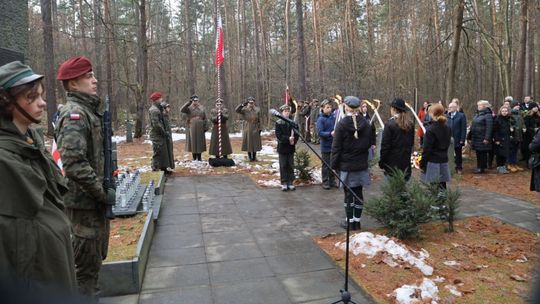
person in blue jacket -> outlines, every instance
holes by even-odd
[[[325,99],[321,104],[322,113],[319,115],[316,126],[318,133],[320,141],[321,154],[324,161],[328,164],[330,164],[331,158],[331,152],[333,140],[333,134],[335,122],[335,118],[332,105],[329,100]],[[331,168],[323,164],[321,169],[322,177],[322,185],[324,189],[328,190],[336,186],[335,178],[332,172],[331,173]]]
[[[455,102],[451,102],[448,107],[447,118],[446,124],[450,128],[452,137],[454,142],[454,149],[455,169],[457,174],[461,174],[463,169],[462,164],[462,149],[465,144],[467,128],[467,122],[465,114],[459,111],[458,110],[458,106]]]

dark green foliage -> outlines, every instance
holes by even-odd
[[[406,183],[404,173],[398,170],[391,177],[389,176],[386,181],[381,184],[381,195],[368,200],[364,206],[364,210],[370,215],[389,229],[388,235],[403,239],[419,237],[419,225],[423,223],[427,222],[435,217],[439,217],[449,221],[450,226],[449,231],[453,231],[453,222],[458,205],[458,201],[460,194],[458,190],[449,190],[443,191],[431,185],[426,185],[413,179]]]
[[[311,180],[310,165],[310,157],[309,153],[305,150],[299,150],[295,153],[294,158],[294,166],[298,176],[298,179],[303,181],[307,181]]]
[[[413,181],[407,184],[403,172],[397,171],[390,177],[386,181],[381,184],[381,196],[370,199],[364,206],[365,211],[384,225],[390,229],[389,235],[402,239],[405,239],[419,236],[419,224],[426,222],[430,219],[430,211],[431,205],[430,196],[425,195],[425,190],[420,183]]]

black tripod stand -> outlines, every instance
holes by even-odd
[[[346,212],[346,220],[347,224],[346,231],[346,242],[345,265],[345,277],[344,288],[340,290],[341,295],[341,299],[330,304],[334,304],[341,303],[348,304],[348,303],[357,304],[351,300],[351,295],[348,289],[349,267],[349,248],[350,226],[350,220],[349,216],[350,212]],[[272,109],[270,112],[273,115],[285,121],[290,124],[293,130],[305,144],[319,159],[324,166],[331,167],[307,142],[304,137],[300,134],[298,125],[293,121],[289,119],[284,117],[277,111]],[[330,170],[331,172],[341,184],[356,200],[363,201],[352,190],[340,177],[334,170]],[[352,208],[351,204],[347,204],[347,208]]]

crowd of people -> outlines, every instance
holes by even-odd
[[[97,93],[97,83],[91,62],[86,57],[73,57],[60,64],[57,77],[66,91],[66,102],[55,115],[55,137],[63,165],[62,172],[45,147],[42,138],[30,126],[41,122],[45,112],[43,76],[35,73],[30,67],[19,62],[12,62],[0,67],[0,167],[2,171],[0,193],[3,203],[0,213],[0,281],[48,293],[52,290],[74,295],[79,294],[95,300],[98,293],[98,277],[102,262],[107,256],[110,224],[105,210],[116,201],[115,190],[103,188],[104,177],[102,103]],[[415,134],[419,135],[423,152],[420,164],[421,180],[444,189],[451,178],[448,151],[452,144],[455,157],[455,169],[458,174],[463,171],[462,150],[468,140],[476,154],[477,164],[475,173],[481,174],[490,168],[495,157],[498,174],[524,170],[518,166],[518,153],[532,168],[531,190],[540,192],[540,136],[535,136],[540,125],[539,106],[527,96],[522,104],[507,96],[502,107],[495,111],[487,100],[477,101],[477,109],[467,132],[467,119],[457,99],[451,101],[446,110],[442,103],[424,104],[416,118],[424,124],[415,132],[414,114],[402,98],[394,98],[390,104],[390,117],[383,129],[378,165],[388,177],[401,170],[407,180],[412,175],[410,158],[415,144]],[[281,191],[295,191],[294,155],[299,137],[319,145],[322,159],[322,188],[329,190],[338,186],[344,189],[345,220],[341,226],[360,230],[364,200],[363,189],[370,184],[369,161],[373,159],[376,146],[376,128],[368,109],[368,103],[355,96],[342,98],[282,105],[275,126],[280,171]],[[213,127],[209,153],[225,160],[232,152],[228,131],[229,111],[219,98],[208,114],[198,97],[194,95],[180,109],[186,120],[186,151],[191,153],[194,161],[201,161],[206,147],[205,132]],[[163,101],[162,93],[154,92],[149,97],[150,138],[153,145],[152,169],[170,172],[175,168],[169,115],[171,106]],[[251,96],[234,109],[243,121],[242,151],[246,151],[249,161],[257,162],[257,152],[261,150],[261,111]]]

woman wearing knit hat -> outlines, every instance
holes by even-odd
[[[41,137],[30,126],[34,123],[40,123],[46,110],[46,102],[42,99],[43,92],[42,75],[35,74],[30,67],[17,61],[0,67],[0,173],[0,196],[2,200],[0,211],[0,277],[1,285],[11,284],[15,287],[27,288],[33,292],[50,294],[51,288],[60,293],[75,293],[77,288],[75,274],[70,222],[64,213],[64,203],[62,197],[68,189],[59,169],[45,148]]]
[[[340,179],[352,190],[353,194],[346,188],[344,188],[344,204],[347,218],[349,222],[345,221],[340,224],[345,229],[349,223],[354,231],[361,228],[360,222],[363,206],[363,188],[371,183],[368,168],[368,152],[375,144],[375,130],[370,124],[359,112],[360,102],[359,98],[352,96],[347,96],[345,99],[345,105],[346,115],[337,125],[334,132],[334,137],[332,145],[331,164],[332,169],[340,172]]]

